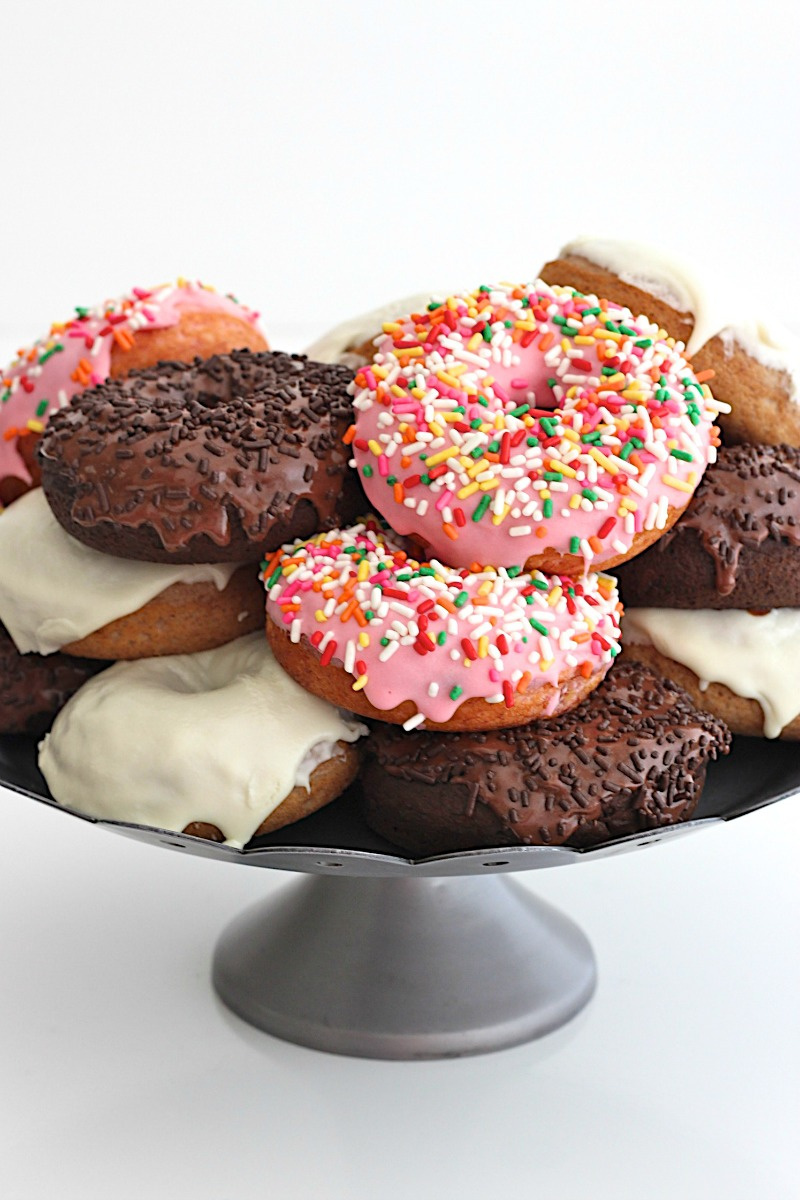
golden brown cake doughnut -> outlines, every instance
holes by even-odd
[[[613,271],[578,253],[567,253],[546,263],[540,273],[541,278],[550,285],[569,286],[585,294],[602,296],[628,309],[636,315],[643,314],[666,331],[674,339],[687,345],[694,327],[694,317],[692,312],[677,308],[665,300],[638,286],[621,278]]]
[[[144,563],[97,552],[71,538],[56,521],[40,487],[22,497],[0,517],[0,560],[6,567],[0,574],[0,617],[20,652],[47,655],[67,648],[75,655],[113,659],[193,652],[222,644],[262,625],[264,609],[263,592],[255,565],[219,564],[176,565]]]
[[[735,732],[755,736],[796,738],[800,732],[800,679],[794,665],[800,661],[800,608],[776,608],[767,610],[633,608],[627,609],[622,623],[625,658],[649,663],[686,688],[699,706],[722,717]]]
[[[561,248],[557,257],[542,268],[542,276],[547,282],[575,287],[579,291],[606,296],[655,322],[686,347],[686,355],[691,356],[727,323],[732,308],[737,309],[741,304],[739,291],[733,283],[725,289],[717,283],[710,287],[710,277],[717,272],[710,268],[704,272],[699,272],[677,256],[669,254],[653,246],[631,241],[583,236],[574,239]]]
[[[257,353],[270,349],[267,340],[250,320],[231,312],[207,310],[195,311],[184,308],[174,326],[143,329],[137,333],[131,345],[125,348],[117,344],[112,348],[109,375],[111,379],[124,378],[135,370],[144,370],[155,366],[160,362],[174,362],[191,363],[197,358],[206,359],[218,354],[227,354],[234,350],[248,349]]]
[[[360,745],[337,741],[335,753],[311,771],[308,788],[296,785],[273,812],[263,820],[254,833],[253,838],[266,835],[309,816],[337,798],[357,777],[361,761]],[[225,841],[222,831],[212,823],[195,821],[188,824],[182,832],[217,842]]]
[[[699,678],[692,670],[657,650],[654,646],[633,641],[628,641],[624,644],[621,659],[626,662],[639,663],[648,666],[662,678],[673,681],[686,691],[698,708],[719,717],[734,734],[755,737],[765,737],[765,713],[759,701],[738,694],[722,683],[712,682],[703,687]],[[800,710],[776,735],[785,740],[800,740]]]
[[[480,698],[471,698],[461,704],[452,718],[439,723],[425,718],[424,729],[435,731],[467,731],[510,727],[569,710],[581,702],[601,682],[606,668],[597,668],[591,675],[563,674],[555,684],[544,683],[522,696],[515,696],[513,709],[501,704],[489,704]],[[407,700],[388,709],[377,709],[361,692],[355,694],[352,689],[352,677],[341,667],[331,664],[326,667],[320,666],[320,656],[308,642],[292,645],[288,633],[280,629],[271,619],[267,621],[267,638],[277,661],[305,689],[331,703],[354,712],[363,717],[393,724],[404,725],[419,715],[414,701]]]
[[[699,348],[693,358],[693,369],[707,377],[713,371],[713,390],[716,398],[730,405],[730,412],[720,412],[719,423],[726,443],[777,444],[800,446],[800,343],[791,333],[775,324],[752,321],[726,327]]]
[[[355,712],[412,728],[477,729],[515,725],[574,706],[600,681],[617,651],[618,603],[611,577],[590,574],[581,580],[501,568],[474,573],[412,559],[400,541],[370,518],[355,526],[282,548],[265,564],[262,576],[267,588],[267,634],[277,659],[305,688]]]
[[[219,590],[213,582],[175,583],[135,612],[117,619],[85,637],[62,646],[63,653],[94,659],[127,660],[168,655],[190,654],[215,648],[262,627],[263,623],[263,591],[255,566],[245,564],[235,571],[224,589]]]

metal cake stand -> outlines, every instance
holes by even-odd
[[[456,853],[415,861],[403,856],[364,826],[356,794],[350,793],[304,821],[238,849],[148,827],[84,817],[70,809],[60,810],[135,839],[218,860],[300,872],[306,876],[244,912],[221,936],[213,958],[213,983],[221,999],[244,1020],[283,1039],[323,1050],[375,1058],[417,1059],[467,1055],[511,1046],[548,1033],[570,1020],[590,999],[596,983],[596,961],[586,936],[571,920],[507,876],[512,873],[608,857],[678,837],[743,815],[800,791],[800,744],[736,738],[730,756],[710,766],[701,803],[692,822],[619,839],[589,850],[524,846]],[[0,737],[0,785],[57,808],[36,765],[36,742],[28,738]]]

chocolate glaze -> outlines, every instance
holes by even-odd
[[[800,544],[800,449],[792,446],[740,445],[720,448],[717,464],[708,467],[696,492],[679,521],[647,551],[615,569],[624,603],[634,607],[739,609],[800,606],[800,577],[795,550]]]
[[[46,730],[59,710],[87,679],[110,664],[103,661],[88,660],[59,653],[46,656],[20,653],[4,627],[0,624],[0,734],[15,734],[24,733],[38,735]]]
[[[74,537],[99,550],[125,557],[168,562],[253,561],[283,543],[349,522],[365,504],[342,439],[353,414],[346,388],[354,374],[343,366],[311,362],[303,356],[242,350],[191,364],[163,363],[85,392],[51,417],[40,450],[43,486],[56,518]]]
[[[416,856],[515,843],[584,846],[688,819],[695,809],[703,784],[707,762],[728,751],[731,736],[720,719],[696,710],[683,690],[639,664],[618,664],[582,705],[558,718],[485,733],[453,734],[407,733],[395,726],[376,725],[367,744],[368,762],[362,774],[366,820],[374,830]]]

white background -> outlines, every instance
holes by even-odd
[[[79,305],[181,275],[201,278],[259,308],[273,346],[296,350],[339,320],[391,298],[427,288],[530,275],[568,239],[583,231],[650,241],[698,263],[708,280],[733,290],[763,288],[764,305],[796,323],[798,187],[798,18],[795,6],[455,4],[96,3],[19,5],[0,22],[0,345],[4,358]],[[548,1195],[565,1199],[796,1200],[800,1068],[797,849],[798,800],[667,847],[525,879],[581,922],[601,962],[601,990],[582,1019],[541,1043],[480,1059],[428,1064],[370,1063],[315,1054],[248,1031],[214,1003],[206,974],[216,933],[247,903],[287,880],[130,843],[6,793],[0,848],[0,1190],[4,1198],[274,1197],[278,1200]]]
[[[3,16],[0,97],[2,324],[33,337],[77,305],[180,274],[203,279],[262,309],[268,331],[309,323],[317,329],[378,303],[433,286],[474,286],[483,279],[531,277],[564,241],[584,231],[645,240],[707,263],[709,275],[763,288],[777,308],[793,301],[796,273],[798,76],[796,59],[800,20],[792,4],[711,6],[701,3],[597,5],[582,12],[579,4],[440,2],[294,4],[195,2],[55,4],[29,0]]]

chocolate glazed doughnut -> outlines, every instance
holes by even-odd
[[[762,609],[800,607],[800,577],[797,570],[797,549],[800,544],[800,449],[789,446],[739,445],[720,449],[717,463],[709,467],[681,520],[641,556],[614,569],[626,606],[692,609]]]
[[[70,320],[54,323],[48,333],[27,349],[19,351],[15,360],[0,375],[0,504],[7,505],[41,482],[36,453],[42,432],[52,412],[68,404],[72,397],[87,387],[127,375],[130,371],[154,366],[161,361],[192,362],[196,357],[205,358],[239,349],[266,350],[270,348],[257,326],[257,314],[234,299],[198,282],[183,280],[153,289],[134,288],[132,292],[92,307],[78,307]]]
[[[421,857],[483,847],[523,844],[590,846],[614,838],[690,819],[699,799],[708,761],[728,752],[731,737],[720,719],[694,709],[686,692],[640,665],[615,666],[601,686],[577,708],[556,718],[516,728],[466,734],[406,733],[390,725],[376,725],[367,744],[368,762],[362,774],[365,817],[371,828],[412,855]]]
[[[185,366],[167,362],[83,393],[51,418],[41,446],[42,484],[55,516],[71,535],[95,549],[124,557],[163,562],[255,561],[288,540],[305,537],[351,520],[363,503],[342,442],[351,413],[347,387],[353,373],[342,366],[315,363],[297,355],[244,351]]]
[[[85,681],[107,666],[108,662],[90,661],[58,653],[46,656],[35,654],[20,654],[4,627],[0,624],[0,734],[40,734],[48,728],[54,716]]]

